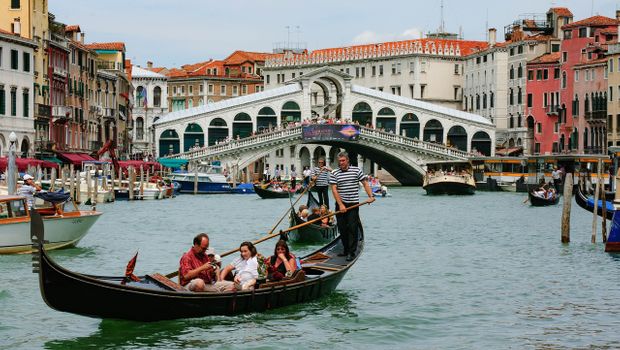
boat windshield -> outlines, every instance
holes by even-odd
[[[9,217],[17,218],[18,217],[23,217],[27,216],[27,214],[23,200],[17,199],[19,200],[13,200],[9,202],[10,206]]]

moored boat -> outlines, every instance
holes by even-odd
[[[33,245],[38,249],[33,254],[33,271],[38,274],[41,295],[48,306],[59,311],[100,318],[111,318],[144,321],[154,321],[215,315],[229,315],[245,313],[259,312],[309,301],[325,296],[335,290],[342,279],[362,253],[364,242],[362,233],[356,254],[356,258],[349,262],[338,256],[342,249],[340,240],[336,239],[320,249],[302,258],[302,269],[287,281],[261,283],[258,287],[252,290],[220,293],[204,292],[190,292],[171,280],[159,274],[139,276],[137,281],[123,277],[108,277],[88,275],[68,270],[59,265],[51,259],[42,243],[45,239],[42,220],[32,222]]]
[[[181,185],[179,192],[184,193],[212,194],[223,193],[231,193],[231,187],[227,180],[226,176],[223,175],[221,166],[206,164],[201,164],[193,171],[175,172],[169,175],[170,181],[177,182]]]
[[[232,194],[251,194],[255,193],[254,189],[254,185],[250,183],[240,183],[231,189]]]
[[[584,194],[581,185],[577,185],[575,193],[575,200],[578,205],[582,208],[590,212],[594,212],[594,199]],[[612,201],[605,200],[606,210],[606,220],[612,220],[615,210],[614,206]],[[599,199],[599,200],[596,206],[597,215],[603,217],[603,200]]]
[[[620,215],[618,212],[614,212],[612,220],[611,227],[607,241],[605,245],[605,251],[612,253],[620,253]]]
[[[25,197],[9,196],[0,196],[0,254],[27,253],[32,251],[30,231],[31,216],[33,212],[27,209]],[[49,250],[74,246],[86,235],[88,231],[100,216],[102,212],[77,210],[58,213],[54,208],[36,209],[44,214],[43,218],[47,231],[45,248]]]
[[[444,161],[440,162],[427,163],[427,171],[423,181],[423,187],[429,195],[449,194],[450,195],[469,195],[475,193],[476,186],[472,171],[471,163],[468,161]]]
[[[264,188],[260,185],[254,184],[253,186],[255,193],[263,199],[283,198],[287,198],[294,195],[297,191],[291,191],[287,189],[282,189],[278,191],[273,189],[269,186]]]

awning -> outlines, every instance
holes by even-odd
[[[55,157],[43,157],[41,160],[48,162],[51,162],[61,165],[64,163],[61,160]]]
[[[85,153],[58,153],[58,155],[63,161],[67,163],[76,165],[81,166],[83,161],[98,161],[89,155]]]
[[[165,167],[171,168],[175,168],[177,169],[187,164],[189,160],[185,159],[176,159],[160,158],[159,157],[158,162]]]
[[[496,150],[495,154],[499,156],[505,156],[514,155],[522,153],[523,149],[523,147],[514,147],[512,148],[506,148],[498,150]]]
[[[30,158],[16,158],[16,165],[19,171],[26,171],[29,166],[35,167],[40,166],[43,168],[58,168],[58,164],[51,162]],[[0,157],[0,171],[4,171],[8,166],[8,157]]]

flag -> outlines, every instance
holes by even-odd
[[[125,282],[132,281],[137,282],[141,280],[138,277],[133,274],[137,260],[138,252],[136,252],[135,256],[128,262],[125,273],[125,279],[120,283],[123,285],[127,283]]]

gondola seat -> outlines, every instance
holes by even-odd
[[[184,287],[177,283],[158,273],[154,273],[156,274],[152,274],[146,275],[147,278],[155,282],[159,285],[163,287],[171,290],[182,291],[187,291]]]
[[[261,283],[258,287],[260,289],[265,288],[269,288],[283,285],[292,283],[301,282],[305,280],[306,276],[305,277],[305,272],[302,270],[298,270],[294,271],[291,277],[286,277],[281,280],[278,281],[268,282]]]

